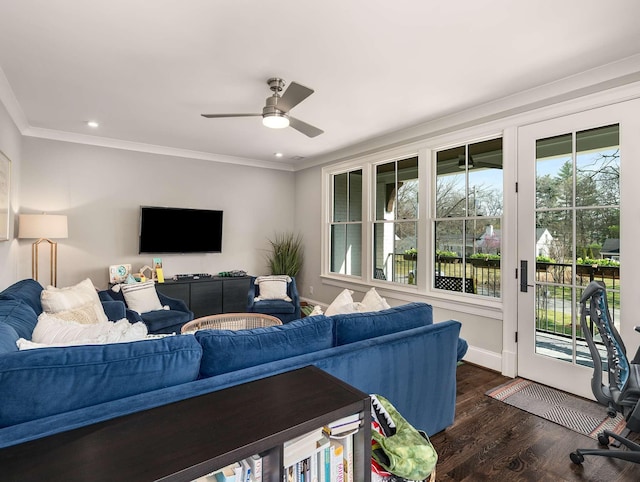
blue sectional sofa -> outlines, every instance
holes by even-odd
[[[239,331],[203,330],[191,335],[178,335],[126,343],[64,347],[52,347],[18,351],[16,344],[18,337],[29,338],[41,309],[39,302],[39,285],[34,280],[22,280],[0,294],[0,448],[173,402],[308,365],[314,365],[367,393],[378,393],[389,399],[409,422],[430,434],[440,431],[453,423],[456,391],[456,363],[465,353],[468,344],[459,338],[460,322],[450,320],[433,324],[431,306],[424,303],[411,303],[377,312],[303,318],[280,326]],[[124,306],[109,308],[124,317]]]

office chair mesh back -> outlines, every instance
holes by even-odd
[[[629,377],[630,369],[628,360],[626,356],[626,349],[615,327],[612,322],[607,302],[605,288],[598,285],[597,289],[587,290],[591,293],[590,312],[590,319],[597,327],[603,343],[607,349],[608,356],[609,388],[613,394],[623,392],[626,387]],[[586,315],[586,310],[582,309],[582,316]]]
[[[611,319],[606,296],[606,288],[602,282],[592,281],[585,289],[580,300],[581,306],[580,324],[594,363],[594,371],[591,382],[593,393],[599,403],[608,407],[607,413],[613,418],[618,411],[625,417],[626,427],[622,434],[606,429],[598,435],[598,443],[607,449],[579,449],[569,454],[573,463],[582,464],[586,455],[609,457],[640,463],[640,445],[626,437],[630,431],[640,432],[640,368],[636,361],[640,354],[640,349],[633,362],[629,362],[624,344]],[[603,370],[601,356],[592,334],[592,328],[587,325],[587,314],[592,324],[596,326],[607,352],[609,380],[608,386],[602,383]],[[609,447],[612,438],[619,445],[624,445],[626,449]]]

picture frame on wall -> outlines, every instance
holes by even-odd
[[[11,160],[0,150],[0,241],[7,241],[9,238],[9,225],[10,203],[11,164]]]

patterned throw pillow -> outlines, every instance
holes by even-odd
[[[97,292],[91,280],[88,278],[79,283],[70,287],[58,288],[51,286],[41,292],[40,296],[43,312],[56,314],[63,311],[63,317],[68,317],[72,318],[77,315],[68,312],[79,310],[77,316],[83,319],[85,324],[95,323],[108,320],[101,303]]]
[[[154,281],[151,280],[143,283],[126,284],[122,285],[121,290],[128,308],[139,313],[143,313],[164,309],[157,294]]]

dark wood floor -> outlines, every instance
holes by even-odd
[[[486,396],[485,392],[509,380],[498,373],[468,364],[462,364],[458,369],[457,378],[458,382],[456,412],[456,420],[453,426],[431,437],[432,442],[438,453],[437,481],[549,481],[604,481],[609,482],[640,481],[640,464],[600,457],[586,457],[583,465],[579,466],[572,463],[568,454],[577,448],[598,448],[597,441]]]

